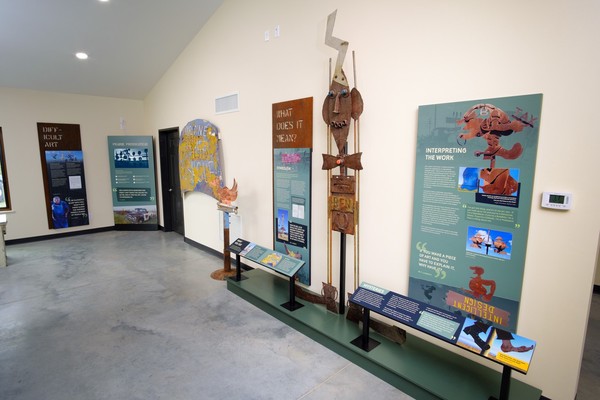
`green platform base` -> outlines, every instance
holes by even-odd
[[[416,399],[447,399],[466,400],[471,399],[484,400],[492,396],[498,397],[500,389],[501,373],[423,340],[408,334],[406,343],[400,346],[373,332],[369,336],[382,343],[371,351],[366,352],[350,343],[362,333],[359,326],[349,321],[342,315],[331,313],[324,306],[312,304],[299,299],[305,306],[294,311],[289,311],[280,305],[289,300],[289,281],[259,269],[243,272],[248,279],[238,282],[227,280],[227,289],[278,319]],[[511,378],[510,400],[540,400],[541,390]]]

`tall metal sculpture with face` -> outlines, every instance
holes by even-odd
[[[347,155],[347,143],[352,119],[356,122],[362,113],[363,109],[363,99],[357,88],[350,90],[348,81],[342,67],[348,45],[348,42],[333,37],[332,33],[336,12],[329,16],[325,43],[338,50],[338,57],[329,90],[323,104],[322,115],[330,133],[333,137],[337,148],[337,155],[323,154],[323,170],[331,170],[340,166],[340,174],[331,176],[329,206],[329,211],[332,224],[331,229],[348,234],[354,234],[358,219],[356,199],[356,176],[347,174],[347,169],[362,170],[361,157],[362,153]]]
[[[323,169],[328,171],[328,278],[328,283],[323,285],[324,294],[334,293],[335,289],[331,284],[332,280],[332,231],[340,232],[340,287],[339,312],[344,314],[345,261],[346,245],[345,234],[358,235],[357,228],[358,220],[357,175],[348,175],[348,168],[357,171],[362,169],[360,152],[351,155],[347,154],[347,144],[352,118],[355,122],[355,146],[357,137],[356,122],[363,110],[363,102],[359,91],[355,88],[350,90],[347,78],[342,69],[343,62],[349,43],[333,36],[333,28],[335,23],[336,11],[328,16],[325,43],[339,52],[328,93],[323,103],[322,116],[328,128],[328,152],[331,152],[330,139],[332,135],[337,148],[337,154],[323,154]],[[357,237],[355,237],[355,277],[357,273]],[[339,166],[339,175],[333,175],[332,171]]]
[[[330,170],[340,166],[340,174],[331,176],[330,188],[329,209],[333,230],[348,234],[354,234],[358,219],[355,199],[356,195],[356,176],[347,174],[347,169],[362,170],[361,157],[362,153],[347,155],[347,140],[350,128],[351,118],[355,120],[361,115],[363,106],[362,99],[359,91],[354,87],[350,92],[348,85],[344,85],[340,81],[346,81],[343,71],[339,70],[343,79],[334,79],[331,84],[330,89],[323,105],[323,119],[327,124],[336,144],[338,152],[336,156],[328,154],[323,154],[323,169]]]
[[[325,122],[329,127],[333,136],[338,149],[338,156],[344,156],[350,127],[350,118],[357,120],[363,112],[363,102],[359,91],[354,87],[350,92],[345,74],[340,67],[339,77],[336,73],[331,83],[330,89],[324,101],[322,111],[322,115]],[[324,169],[330,169],[324,166]],[[354,169],[363,169],[361,167]]]
[[[323,154],[323,169],[328,171],[328,210],[329,214],[328,245],[328,282],[323,284],[323,293],[325,298],[330,300],[338,291],[332,286],[331,249],[332,245],[331,236],[332,231],[340,232],[340,270],[339,313],[345,314],[345,278],[346,234],[354,235],[354,278],[355,290],[359,282],[358,251],[359,171],[363,169],[361,162],[362,154],[359,150],[358,120],[363,111],[363,98],[356,87],[351,90],[342,66],[349,43],[333,36],[336,12],[328,16],[325,43],[339,52],[328,92],[322,107],[322,116],[328,128],[327,146],[330,153],[330,136],[333,136],[337,149],[337,155]],[[371,328],[395,342],[402,344],[406,339],[405,331],[377,320],[370,320]],[[346,318],[355,322],[363,321],[362,311],[358,305],[351,303]],[[352,120],[354,120],[354,154],[347,154],[347,144]],[[332,172],[336,167],[340,167],[338,175],[333,175]],[[353,175],[348,175],[348,168],[355,171]],[[356,85],[356,73],[354,79]]]

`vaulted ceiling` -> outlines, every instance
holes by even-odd
[[[222,0],[0,0],[0,87],[23,88],[37,90],[134,99],[143,99],[221,4]],[[80,60],[75,57],[76,52],[86,52],[90,57],[86,60]]]

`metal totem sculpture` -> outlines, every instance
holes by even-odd
[[[350,89],[348,80],[342,68],[344,60],[348,47],[348,42],[332,36],[337,10],[328,16],[325,44],[339,51],[328,93],[323,103],[322,114],[324,120],[328,127],[328,134],[327,151],[331,154],[331,136],[335,140],[337,155],[323,154],[323,169],[328,171],[328,278],[328,283],[324,287],[324,292],[331,291],[332,271],[332,231],[340,232],[340,290],[339,313],[344,313],[346,234],[355,235],[355,282],[358,269],[358,193],[358,171],[362,170],[361,157],[362,153],[357,151],[352,154],[348,154],[348,137],[352,120],[354,120],[354,146],[356,151],[358,144],[358,120],[363,110],[363,101],[360,92],[355,88]],[[334,175],[333,171],[339,167],[339,174]],[[348,174],[349,169],[355,170],[353,175]]]
[[[333,36],[333,31],[337,10],[328,16],[325,44],[337,50],[338,54],[328,93],[323,103],[322,116],[328,127],[327,154],[323,154],[323,170],[328,170],[328,283],[322,286],[326,298],[336,291],[331,285],[332,277],[332,231],[340,232],[340,287],[339,312],[344,315],[345,307],[346,234],[354,235],[354,290],[359,282],[359,231],[358,227],[359,215],[359,202],[360,172],[363,168],[361,161],[362,152],[359,151],[359,118],[363,111],[363,98],[356,87],[350,89],[348,80],[342,68],[349,43]],[[398,327],[376,320],[371,320],[370,327],[392,341],[402,344],[406,341],[406,332]],[[363,320],[363,313],[358,305],[350,303],[346,318],[358,323]],[[353,127],[353,154],[348,153],[348,139],[351,123]],[[337,150],[337,155],[331,155],[331,137],[333,137]],[[354,83],[356,86],[356,68],[354,68]],[[333,171],[339,167],[339,174],[334,175]],[[353,175],[348,174],[349,170],[354,170]]]

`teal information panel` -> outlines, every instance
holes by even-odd
[[[409,297],[510,331],[516,331],[527,242],[542,98],[541,94],[528,95],[423,106],[419,107],[413,218],[410,265]]]
[[[273,249],[298,260],[304,261],[304,265],[298,273],[298,281],[303,284],[310,285],[311,277],[311,262],[310,258],[311,234],[311,204],[312,126],[313,98],[304,98],[272,104],[273,169]]]
[[[276,228],[274,249],[300,260],[309,260],[309,244],[311,201],[311,149],[276,149],[274,151],[274,211]],[[301,283],[310,284],[310,269],[306,267],[299,271],[298,279]]]
[[[113,209],[115,225],[118,229],[131,230],[155,230],[158,226],[154,166],[153,141],[152,136],[108,136],[108,145],[109,161],[111,174]]]

